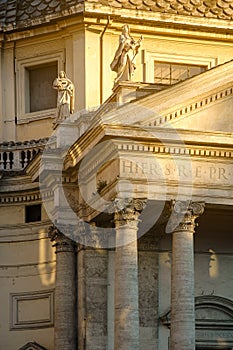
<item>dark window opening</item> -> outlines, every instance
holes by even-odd
[[[25,207],[25,222],[27,223],[32,222],[41,221],[41,204],[38,204],[34,205],[30,205]]]
[[[154,61],[154,82],[157,84],[173,85],[174,84],[187,79],[198,74],[207,70],[207,66],[203,66],[191,65],[175,63],[161,62]]]
[[[50,109],[52,108],[56,108],[57,100],[57,93],[52,87],[53,80],[56,78],[57,74],[58,67],[57,66],[57,62],[49,63],[37,66],[31,67],[26,68],[26,86],[27,94],[28,98],[26,98],[26,113]]]

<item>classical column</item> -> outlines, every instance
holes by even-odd
[[[138,218],[143,207],[143,202],[138,200],[118,200],[117,202],[115,216],[114,218],[116,231],[115,269],[115,349],[120,350],[139,350],[139,308],[138,285],[138,257],[137,244]]]
[[[54,226],[51,226],[49,230],[49,237],[56,248],[56,274],[55,297],[55,309],[54,332],[54,349],[59,350],[76,350],[76,320],[75,316],[76,308],[76,247],[75,243],[61,232]]]
[[[193,236],[195,228],[195,219],[204,212],[204,204],[196,202],[182,202],[178,201],[173,203],[172,222],[173,227],[172,240],[172,266],[171,289],[171,324],[170,347],[171,350],[195,350],[195,329],[194,278],[194,263],[193,240]]]

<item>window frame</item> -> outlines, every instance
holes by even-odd
[[[156,84],[160,84],[164,85],[164,84],[169,86],[185,80],[201,73],[208,69],[208,67],[203,65],[183,64],[185,63],[164,62],[154,61],[154,83]],[[155,66],[160,64],[161,65],[167,65],[169,70],[169,75],[167,79],[166,77],[161,75],[161,81],[166,80],[167,80],[167,83],[160,82],[156,82],[155,79],[159,79],[158,75],[156,78],[155,74]],[[183,79],[175,79],[174,74],[174,69],[180,67],[181,69],[184,68],[183,73],[187,74],[188,76]],[[192,68],[198,68],[201,70],[202,68],[202,71],[196,74],[190,75],[189,72]]]
[[[163,63],[190,65],[201,66],[205,66],[209,69],[215,67],[218,63],[218,59],[215,57],[211,57],[188,55],[170,54],[165,53],[151,52],[144,49],[142,53],[143,73],[143,81],[147,83],[154,83],[154,61],[158,62]]]
[[[49,109],[32,112],[28,112],[26,107],[28,104],[29,88],[27,76],[28,72],[28,69],[39,66],[55,62],[57,63],[58,72],[64,70],[65,62],[65,54],[64,50],[60,50],[51,53],[40,55],[22,59],[16,60],[15,65],[16,69],[15,73],[16,75],[16,82],[17,112],[17,124],[27,123],[31,121],[43,119],[48,118],[54,118],[56,115],[56,108]]]

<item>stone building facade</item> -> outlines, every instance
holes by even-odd
[[[114,0],[110,1],[78,0],[61,1],[53,0],[23,1],[5,0],[0,3],[0,38],[1,44],[0,79],[0,293],[2,304],[0,320],[0,349],[17,350],[142,350],[176,350],[233,349],[233,241],[232,237],[233,209],[233,118],[233,64],[232,59],[233,37],[233,4],[231,0],[206,1],[186,0]],[[133,59],[136,69],[130,81],[116,80],[116,73],[109,68],[118,47],[119,37],[125,24],[129,26],[132,39],[141,44]],[[57,122],[57,92],[51,86],[61,70],[65,72],[74,85],[74,113]]]

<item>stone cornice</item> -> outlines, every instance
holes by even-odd
[[[103,139],[105,135],[105,131],[103,126],[100,124],[89,128],[70,148],[68,152],[68,156],[64,162],[64,167],[67,168],[72,165],[73,166],[75,166],[95,145]]]
[[[216,38],[216,32],[218,33],[231,32],[231,28],[233,30],[232,21],[229,20],[227,21],[223,19],[211,18],[178,14],[166,13],[165,11],[161,12],[155,12],[141,9],[135,10],[119,7],[121,8],[107,6],[106,5],[94,3],[85,3],[85,15],[96,15],[96,16],[105,14],[117,19],[124,18],[124,21],[128,23],[135,23],[135,19],[137,22],[137,28],[140,23],[147,25],[156,23],[156,29],[163,27],[163,35],[165,28],[165,32],[169,32],[169,28],[172,28],[172,33],[174,36],[174,28],[177,28],[177,31],[184,30],[189,30],[193,36],[211,36],[212,31],[212,36]],[[198,26],[198,33],[195,31]],[[217,29],[214,34],[214,28]],[[199,33],[203,32],[203,34]]]
[[[122,142],[123,141],[114,140],[116,143],[116,147],[119,151],[136,152],[141,153],[141,152],[145,153],[149,153],[165,155],[169,154],[174,155],[186,156],[186,155],[200,158],[214,158],[233,159],[233,148],[224,147],[220,147],[216,148],[216,146],[210,145],[212,146],[199,145],[201,146],[184,144],[183,145],[181,141],[179,145],[168,141],[168,144],[159,143],[158,141],[153,143],[133,143],[127,140]]]
[[[45,221],[38,222],[19,224],[13,224],[1,225],[0,228],[0,242],[3,243],[17,242],[32,241],[36,241],[41,239],[45,239],[47,238],[47,234],[46,230],[51,223],[51,221],[47,220]]]
[[[144,151],[165,154],[171,153],[183,155],[188,155],[206,158],[211,157],[223,158],[222,159],[232,158],[233,154],[233,149],[232,145],[233,141],[233,137],[232,133],[197,131],[192,131],[181,129],[177,130],[176,136],[179,135],[180,143],[174,135],[174,130],[167,129],[156,127],[121,125],[105,125],[103,124],[90,129],[75,142],[69,150],[67,158],[64,163],[65,169],[76,166],[95,145],[104,140],[104,138],[110,136],[115,139],[121,137],[122,141],[117,141],[118,145],[118,150],[132,151],[132,150],[141,152]],[[129,139],[140,142],[138,144],[134,142],[129,148]],[[103,151],[102,151],[103,157],[107,154]],[[158,140],[162,140],[165,145],[164,145]],[[101,163],[101,158],[97,163]],[[93,163],[91,167],[95,167]],[[157,147],[155,146],[157,142]]]
[[[216,39],[219,33],[231,32],[233,28],[232,21],[226,18],[224,19],[205,17],[202,14],[195,16],[188,15],[189,11],[185,14],[171,13],[164,11],[151,11],[146,8],[137,9],[134,7],[131,9],[124,8],[120,5],[115,7],[110,4],[108,5],[98,2],[91,3],[86,0],[85,5],[80,3],[60,12],[55,12],[42,16],[35,17],[19,23],[9,23],[8,25],[1,28],[4,33],[11,36],[11,40],[15,40],[16,37],[20,37],[21,32],[24,38],[26,33],[33,28],[35,33],[39,30],[44,33],[43,27],[48,27],[47,32],[50,26],[55,31],[57,31],[59,27],[59,22],[63,22],[63,28],[75,22],[79,14],[87,18],[110,16],[116,20],[120,19],[121,24],[123,20],[128,23],[137,21],[137,26],[140,23],[154,26],[157,30],[164,26],[163,33],[172,27],[173,35],[175,27],[180,34],[180,28],[191,31],[193,36],[200,36],[199,32],[203,32],[203,35],[212,35]],[[198,26],[198,34],[196,29]],[[56,25],[53,24],[56,20]],[[156,26],[153,25],[156,21]]]
[[[233,148],[232,146],[233,138],[232,134],[221,133],[199,132],[183,130],[179,130],[180,141],[174,138],[174,131],[158,127],[153,129],[144,127],[107,125],[105,128],[105,136],[112,136],[111,144],[104,144],[98,155],[98,159],[91,159],[82,168],[82,178],[85,179],[85,176],[100,165],[111,155],[121,152],[144,154],[156,154],[165,156],[168,155],[197,157],[204,160],[213,159],[228,161],[232,160],[233,156]],[[73,167],[82,159],[86,152],[83,155],[79,150],[85,147],[79,144],[85,144],[91,137],[91,131],[79,139],[72,147]],[[94,136],[91,141],[94,143]],[[121,138],[117,138],[120,134]]]
[[[153,120],[144,125],[152,126],[155,126],[164,124],[168,122],[171,122],[176,119],[180,117],[184,117],[189,115],[209,106],[226,98],[227,97],[231,97],[231,99],[233,94],[233,90],[232,86],[227,88],[220,90],[222,91],[215,92],[209,95],[197,100],[197,101],[189,103],[188,104],[169,113],[161,113],[161,115]]]
[[[3,205],[9,205],[25,203],[37,202],[41,202],[42,197],[44,201],[48,198],[53,198],[54,194],[52,190],[48,190],[44,192],[43,191],[43,196],[41,196],[41,193],[37,190],[33,191],[33,189],[30,190],[26,192],[22,191],[22,193],[18,192],[19,193],[15,193],[13,190],[11,195],[8,191],[8,193],[0,194],[0,204]]]

